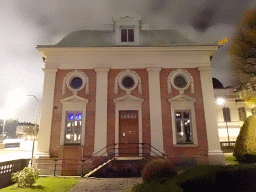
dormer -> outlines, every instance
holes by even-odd
[[[115,31],[115,41],[116,45],[128,45],[126,46],[135,45],[140,45],[139,41],[139,37],[141,18],[143,17],[133,14],[123,14],[113,19]]]

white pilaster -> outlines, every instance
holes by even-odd
[[[215,101],[213,88],[212,77],[212,67],[199,67],[201,82],[203,99],[205,118],[206,123],[206,127],[208,146],[208,153],[209,163],[212,164],[224,164],[224,157],[223,153],[220,148],[219,135],[218,136],[217,121],[216,103]]]
[[[107,102],[108,82],[108,74],[109,68],[95,68],[96,74],[97,72],[96,89],[96,103],[95,124],[95,136],[94,149],[94,153],[95,153],[107,146]],[[99,155],[107,151],[103,150]]]
[[[43,95],[42,106],[41,117],[39,129],[38,138],[38,143],[37,152],[36,154],[40,156],[45,155],[49,155],[50,140],[51,132],[52,117],[53,111],[54,92],[55,88],[55,81],[57,69],[46,69],[44,68],[43,70],[45,74],[44,81]]]
[[[149,87],[149,94],[150,114],[150,118],[151,138],[151,145],[160,151],[163,152],[163,142],[162,123],[162,111],[161,102],[160,83],[160,76],[159,72],[161,71],[161,68],[147,68],[148,73]]]

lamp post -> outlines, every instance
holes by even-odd
[[[37,113],[38,105],[39,101],[37,97],[33,95],[25,95],[27,96],[31,96],[33,97],[37,100],[37,104],[35,114],[35,122],[34,131],[34,135],[32,149],[31,165],[32,168],[32,164],[34,157],[34,151],[35,143],[36,133],[37,125],[36,127],[37,119]]]
[[[225,99],[223,98],[218,98],[217,100],[217,104],[223,106],[222,111],[223,109],[223,115],[224,121],[226,125],[227,130],[228,142],[228,146],[230,146],[230,141],[229,136],[228,125],[224,115],[225,101]]]

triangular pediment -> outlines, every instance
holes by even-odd
[[[113,18],[114,21],[129,20],[140,20],[143,18],[140,16],[135,14],[135,13],[127,11],[128,10],[119,9],[119,11],[117,11]]]
[[[178,95],[167,100],[170,102],[196,102],[196,99],[192,97],[182,94],[180,95]]]
[[[145,100],[132,95],[126,95],[121,97],[120,97],[113,100],[115,103],[118,102],[126,102],[124,101],[132,102],[130,101],[142,102]]]
[[[78,96],[77,95],[73,95],[73,96],[68,97],[60,100],[62,104],[63,103],[88,103],[89,100]]]

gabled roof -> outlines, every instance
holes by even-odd
[[[196,99],[192,97],[182,94],[180,95],[178,95],[167,100],[170,102],[196,102]]]
[[[132,102],[130,101],[142,102],[145,100],[132,95],[127,95],[114,99],[115,104],[116,102],[127,101]]]

